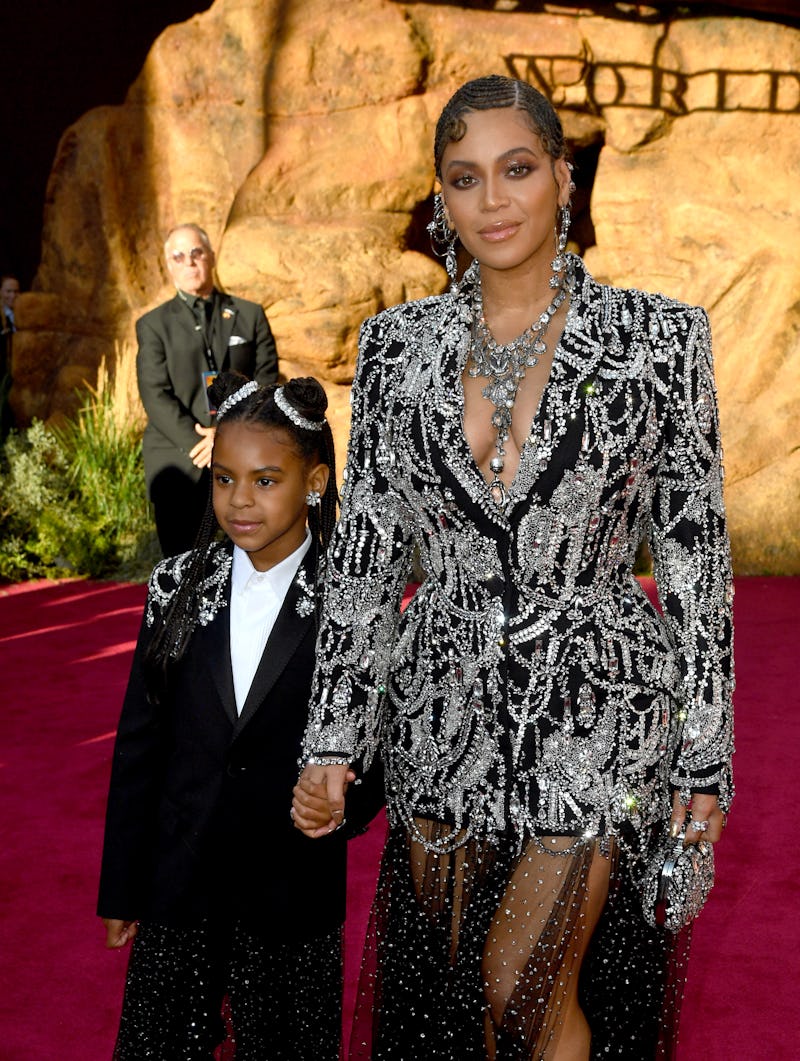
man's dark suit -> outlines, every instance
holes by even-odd
[[[307,595],[293,581],[269,638],[240,717],[236,712],[229,644],[230,573],[221,593],[225,601],[208,624],[198,626],[162,705],[152,705],[146,696],[141,655],[153,631],[143,623],[118,729],[107,812],[98,912],[103,917],[182,925],[223,912],[246,921],[253,931],[271,940],[299,940],[327,933],[344,921],[346,830],[313,841],[294,828],[289,813],[297,773],[314,661],[316,626]],[[355,820],[368,821],[383,802],[382,779],[374,773],[364,784],[351,787],[347,799],[348,828]],[[228,542],[215,546],[208,572],[222,578],[233,547]],[[175,559],[164,561],[159,578],[165,608],[174,590]],[[314,549],[303,560],[306,584],[314,585]]]
[[[201,441],[194,424],[211,425],[203,377],[209,366],[204,350],[204,332],[191,306],[192,298],[179,295],[142,316],[136,323],[138,345],[137,366],[139,390],[148,420],[143,439],[143,452],[148,493],[155,506],[159,537],[165,556],[184,551],[192,546],[206,500],[207,478],[192,462],[188,453]],[[214,303],[214,319],[208,333],[218,371],[235,370],[263,385],[275,382],[278,374],[275,341],[262,307],[256,304],[217,291]]]

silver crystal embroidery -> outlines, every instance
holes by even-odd
[[[504,511],[496,507],[464,437],[462,376],[470,347],[470,271],[459,291],[395,307],[366,322],[362,328],[341,519],[329,554],[310,722],[303,753],[338,751],[367,764],[380,746],[386,767],[389,815],[413,832],[415,815],[435,817],[452,828],[441,849],[476,835],[511,830],[609,834],[643,827],[668,813],[669,788],[718,787],[723,808],[730,804],[732,739],[731,572],[722,498],[720,451],[708,324],[705,312],[659,296],[598,285],[575,258],[575,287],[547,386]],[[657,614],[631,574],[637,547],[644,536],[650,540],[664,616]],[[427,579],[402,616],[399,604],[416,554]]]

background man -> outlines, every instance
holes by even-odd
[[[154,505],[157,534],[165,557],[191,549],[205,508],[214,429],[205,389],[215,371],[236,370],[264,385],[275,382],[278,376],[276,346],[262,306],[218,291],[213,280],[215,256],[207,234],[196,224],[182,224],[169,232],[165,245],[167,268],[178,292],[175,297],[139,318],[136,325],[138,343],[137,370],[139,389],[148,420],[143,439],[143,452],[148,494]]]
[[[13,424],[8,401],[8,396],[11,385],[12,359],[12,341],[16,326],[14,314],[14,304],[21,289],[18,280],[10,275],[1,275],[0,280],[0,439],[4,439]]]

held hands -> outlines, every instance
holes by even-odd
[[[692,820],[687,826],[684,846],[697,843],[702,840],[714,843],[720,840],[727,816],[719,806],[717,796],[693,792],[690,804]],[[685,818],[687,808],[680,803],[679,793],[674,791],[670,830],[670,836],[678,837]]]
[[[134,921],[125,921],[118,919],[102,918],[106,931],[106,947],[110,949],[122,948],[131,942],[137,933],[137,923]]]
[[[293,790],[293,801],[291,813],[295,826],[312,839],[329,834],[344,824],[345,793],[349,784],[355,780],[356,775],[349,767],[341,765],[322,766],[313,764],[307,764]]]
[[[195,466],[199,468],[203,468],[210,467],[215,433],[216,429],[214,426],[206,427],[196,422],[195,430],[202,438],[190,451],[189,456]]]

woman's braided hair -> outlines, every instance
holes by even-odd
[[[298,414],[297,418],[321,424],[320,430],[309,429],[297,424],[274,400],[278,385],[260,386],[227,408],[219,427],[236,422],[279,428],[289,435],[304,461],[326,464],[330,470],[327,486],[319,506],[308,506],[308,523],[320,570],[335,527],[338,501],[334,444],[330,426],[325,417],[328,401],[324,388],[315,378],[294,378],[281,386],[281,398]],[[160,700],[165,689],[170,667],[183,657],[197,623],[201,600],[200,595],[210,549],[219,529],[213,507],[213,485],[210,481],[207,504],[194,546],[184,564],[181,580],[164,618],[147,647],[143,660],[146,681],[151,699]],[[233,371],[218,374],[207,391],[211,406],[218,409],[247,382],[246,378]]]
[[[527,115],[533,130],[541,139],[545,151],[555,160],[566,157],[567,149],[561,122],[553,106],[545,96],[526,82],[498,75],[493,75],[468,81],[458,89],[446,104],[437,123],[434,140],[434,154],[436,175],[441,180],[441,166],[443,154],[448,144],[462,139],[466,132],[464,115],[472,111],[483,111],[497,108],[514,107]]]

